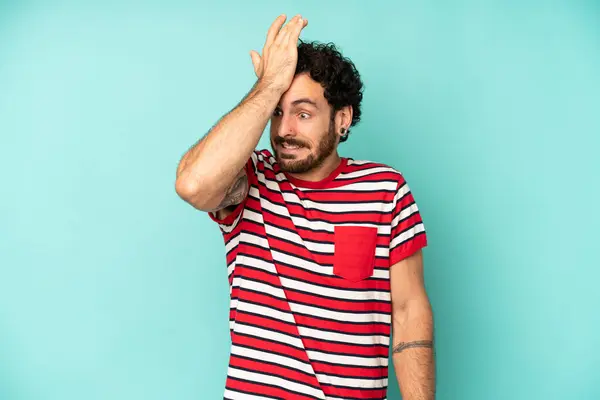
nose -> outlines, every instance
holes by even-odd
[[[294,123],[293,118],[292,118],[285,115],[279,118],[278,125],[276,131],[277,135],[281,137],[288,137],[292,136],[292,137],[296,136],[296,131]]]

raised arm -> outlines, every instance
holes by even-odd
[[[255,148],[282,95],[290,86],[294,76],[297,60],[297,43],[300,32],[307,23],[299,16],[294,17],[283,29],[286,18],[284,14],[276,19],[269,29],[262,56],[255,52],[251,53],[253,64],[258,78],[257,82],[241,102],[231,111],[218,121],[208,133],[185,153],[178,165],[175,186],[176,191],[181,198],[198,209],[206,211],[215,211],[241,202],[247,194],[248,184],[244,167]]]
[[[184,200],[200,210],[211,211],[218,209],[230,202],[224,198],[233,186],[240,185],[247,188],[246,175],[244,171],[244,167],[257,144],[281,96],[277,90],[261,82],[257,82],[255,86],[238,106],[226,115],[197,143],[183,156],[178,166],[175,187],[179,196]]]

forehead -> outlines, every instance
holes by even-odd
[[[304,73],[298,75],[294,78],[290,87],[283,95],[280,100],[280,106],[285,107],[293,105],[293,102],[299,99],[308,99],[314,101],[320,109],[328,104],[324,96],[324,88],[319,83],[314,81],[308,74]]]

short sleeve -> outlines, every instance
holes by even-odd
[[[399,180],[393,203],[391,226],[389,265],[391,266],[411,255],[427,245],[427,238],[423,221],[420,212],[413,195],[407,183],[401,175]]]
[[[223,233],[227,234],[232,232],[238,225],[240,221],[248,199],[248,194],[241,203],[237,205],[231,214],[222,219],[217,218],[216,212],[209,212],[208,214],[211,219],[218,224]],[[244,169],[248,178],[248,183],[250,187],[256,180],[256,164],[257,156],[254,152],[244,167]]]

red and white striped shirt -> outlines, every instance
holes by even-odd
[[[254,151],[246,166],[250,189],[247,198],[226,219],[220,220],[210,212],[210,217],[217,222],[224,236],[231,298],[230,309],[230,327],[232,344],[224,399],[385,399],[388,382],[388,361],[391,327],[390,267],[427,244],[424,226],[412,194],[401,173],[383,164],[344,158],[338,168],[320,182],[303,181],[283,173],[269,150]]]

